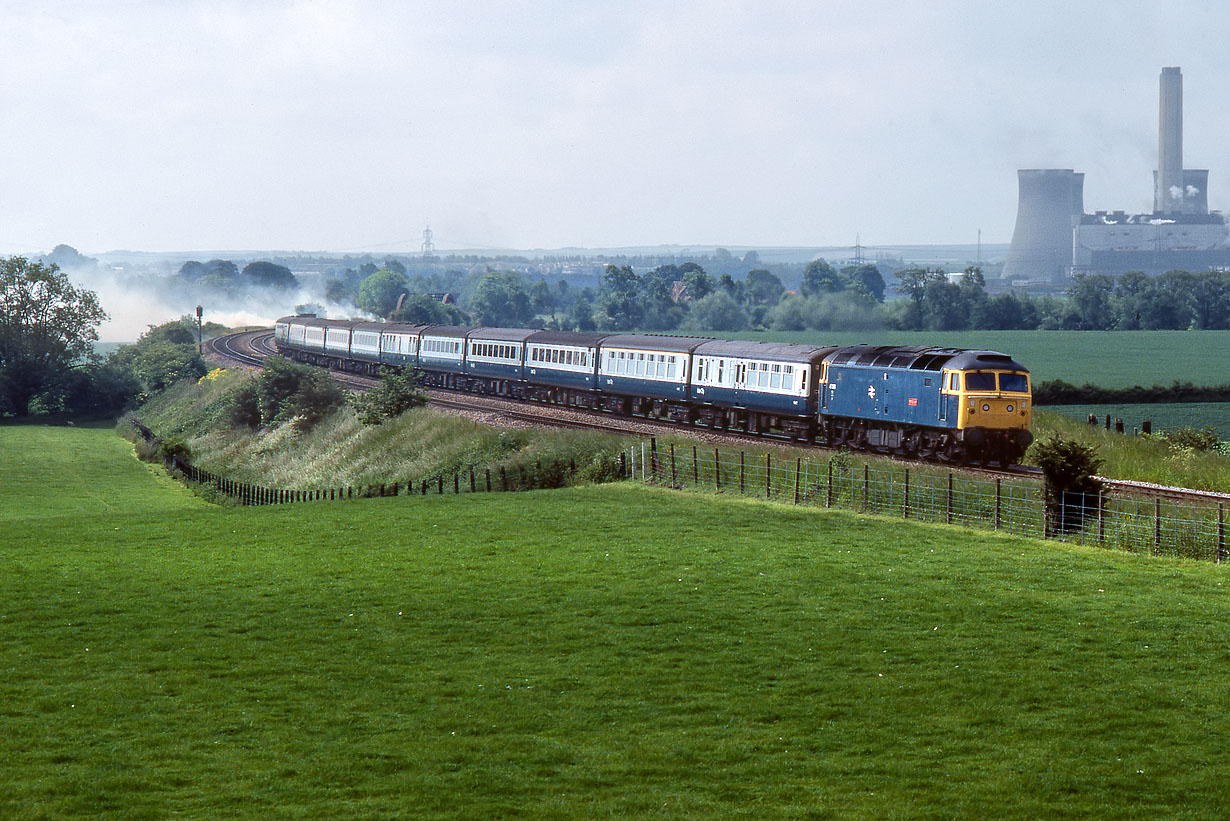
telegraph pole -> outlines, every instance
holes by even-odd
[[[203,307],[199,304],[196,308],[196,317],[198,328],[198,354],[203,355],[202,321],[203,313]]]

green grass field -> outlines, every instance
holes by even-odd
[[[1230,441],[1230,403],[1158,403],[1154,404],[1058,405],[1046,407],[1046,411],[1082,421],[1091,413],[1096,414],[1104,425],[1106,414],[1113,419],[1123,419],[1128,433],[1134,428],[1141,429],[1143,420],[1151,420],[1154,433],[1188,427],[1202,429],[1208,427],[1214,428],[1223,441]]]
[[[113,423],[99,423],[80,427],[48,426],[40,424],[0,424],[0,528],[11,520],[173,511],[205,505],[189,491],[167,477],[162,469],[137,461],[130,443],[113,434]]]
[[[1224,568],[812,510],[622,485],[523,494],[384,499],[288,507],[205,507],[152,474],[106,431],[10,428],[0,440],[5,476],[0,584],[0,815],[11,818],[216,816],[550,818],[607,816],[872,818],[1219,817],[1230,794],[1230,741],[1222,727],[1230,701],[1230,613]],[[59,502],[60,485],[25,482],[42,471],[14,458],[36,434],[42,450],[88,454],[73,464],[80,485],[117,485],[113,503]]]
[[[739,338],[846,345],[864,343],[878,345],[940,345],[961,348],[985,348],[1008,353],[1030,369],[1035,382],[1060,379],[1079,385],[1087,382],[1106,387],[1169,385],[1176,380],[1202,385],[1220,385],[1230,382],[1230,373],[1224,364],[1230,360],[1230,331],[1132,331],[1104,332],[1054,331],[967,331],[959,332],[885,331],[829,333],[810,331],[795,333],[774,332],[733,334]]]

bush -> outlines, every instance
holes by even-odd
[[[1056,433],[1046,440],[1035,443],[1031,451],[1034,460],[1044,473],[1047,533],[1067,533],[1081,530],[1087,518],[1101,509],[1103,484],[1095,475],[1103,462],[1096,456],[1096,449],[1073,440],[1065,440]]]
[[[232,424],[236,427],[245,427],[251,429],[258,429],[262,422],[259,390],[254,380],[240,388],[232,400],[229,415]]]
[[[293,419],[296,430],[306,431],[345,403],[346,395],[332,380],[326,372],[314,367],[294,363],[280,357],[271,357],[265,361],[265,368],[256,380],[256,393],[259,405],[261,422],[265,424]]]
[[[380,368],[381,381],[378,387],[363,394],[353,394],[350,401],[363,425],[377,425],[400,416],[403,412],[427,403],[427,397],[419,388],[417,382],[418,372],[411,369]]]
[[[174,460],[178,458],[184,461],[190,461],[192,457],[192,451],[188,444],[182,439],[175,437],[171,437],[160,442],[156,451],[157,455],[165,462]]]
[[[1220,448],[1220,440],[1215,427],[1196,428],[1188,426],[1165,432],[1162,437],[1173,450],[1189,449],[1198,452],[1217,452]]]

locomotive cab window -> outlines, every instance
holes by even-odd
[[[996,383],[995,374],[982,372],[970,372],[965,374],[965,384],[966,390],[975,391],[992,391],[996,390]]]
[[[1028,380],[1026,375],[1021,373],[1001,373],[999,376],[999,387],[1000,391],[1019,392],[1023,393],[1028,391]]]

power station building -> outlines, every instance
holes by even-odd
[[[1081,271],[1117,275],[1133,269],[1156,275],[1175,269],[1200,271],[1230,266],[1230,237],[1223,214],[1209,211],[1207,197],[1208,170],[1182,168],[1182,74],[1177,66],[1162,68],[1160,83],[1158,167],[1154,174],[1154,211],[1149,214],[1129,214],[1123,211],[1083,213],[1083,175],[1070,169],[1030,169],[1018,171],[1019,197],[1015,229],[1002,276],[1014,284],[1055,283]]]

